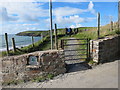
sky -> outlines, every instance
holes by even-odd
[[[58,1],[53,0],[53,30],[54,28],[54,24],[56,23],[59,29],[60,28],[66,28],[72,27],[70,28],[83,27],[96,27],[97,25],[97,13],[100,12],[101,16],[101,25],[105,25],[109,23],[110,23],[111,20],[115,22],[118,20],[118,3],[117,1],[113,2],[115,0],[111,0],[111,2],[106,1],[106,2],[97,2],[94,0],[91,1],[89,0],[84,1],[82,0],[79,2],[75,0],[72,2],[68,0],[64,0],[64,2],[62,2],[59,0]],[[49,2],[48,1],[50,0],[45,0],[42,2],[43,0],[35,0],[23,1],[5,0],[0,0],[0,34],[8,33],[9,34],[15,34],[19,32],[33,30],[31,31],[42,30],[49,30],[50,28]]]

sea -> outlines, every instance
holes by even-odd
[[[16,39],[15,40],[16,47],[18,48],[30,45],[31,43],[32,45],[32,37],[30,36],[18,36],[14,34],[8,34],[8,39],[9,49],[13,49],[12,46],[12,38]],[[0,35],[0,51],[6,51],[6,47],[5,36],[4,35]],[[34,42],[36,42],[40,40],[42,38],[40,37],[34,37]]]

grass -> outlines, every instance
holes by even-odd
[[[35,43],[34,44],[34,48],[33,45],[26,46],[22,48],[18,49],[17,49],[15,53],[11,50],[10,49],[9,56],[18,55],[25,54],[26,53],[30,53],[36,51],[40,51],[49,50],[51,46],[49,45],[51,45],[50,42],[50,36],[47,36],[43,38],[44,39],[39,41]],[[66,37],[64,34],[58,34],[58,41],[60,42],[60,40]],[[4,52],[0,52],[0,57],[2,57],[7,56],[7,55],[6,51],[2,51]],[[54,37],[53,35],[53,39],[54,41]],[[59,43],[59,44],[60,44],[61,43]]]
[[[81,33],[78,33],[77,35],[74,35],[76,38],[84,38],[85,39],[85,38],[89,38],[89,39],[97,39],[98,37],[97,37],[97,28],[91,28],[91,27],[86,28],[88,29],[88,31],[83,31]],[[101,27],[101,29],[100,29],[100,38],[103,38],[103,37],[110,36],[110,35],[120,34],[120,31],[118,29],[115,28],[114,30],[110,31],[109,27],[108,26],[105,27],[105,26]],[[83,30],[83,28],[81,30]],[[80,29],[80,28],[79,29]],[[84,29],[85,29],[85,28]]]
[[[49,50],[50,48],[50,36],[48,34],[49,31],[28,31],[24,32],[20,32],[23,34],[27,33],[28,34],[33,33],[33,35],[40,35],[38,34],[45,32],[43,33],[48,33],[45,35],[48,35],[44,37],[42,41],[41,40],[35,43],[34,42],[34,47],[31,45],[18,49],[17,50],[15,53],[11,50],[10,52],[10,56],[14,55],[18,55],[26,53],[35,52],[33,51],[38,51]],[[79,33],[75,35],[73,35],[71,36],[79,39],[88,39],[86,38],[93,39],[97,39],[97,28],[95,27],[80,27],[79,29],[78,27]],[[120,34],[120,31],[116,30],[118,29],[116,28],[115,27],[113,31],[110,31],[109,26],[110,28],[109,24],[105,26],[103,26],[101,27],[100,32],[100,37],[102,38],[106,36],[118,34]],[[65,36],[65,29],[58,29],[58,40],[60,45],[60,40],[66,38],[70,38],[67,36]],[[7,55],[5,51],[1,52],[0,53],[0,57],[3,57]],[[82,47],[79,48],[81,49],[86,49],[86,46],[82,46]],[[83,52],[79,52],[83,54],[86,52],[81,51]],[[81,43],[84,43],[84,41],[81,41]]]
[[[54,76],[55,78],[55,75],[50,73],[47,74],[39,76],[37,76],[34,78],[28,81],[36,82],[40,83],[38,82],[44,82],[42,81],[53,79]],[[21,80],[12,80],[10,81],[2,82],[2,85],[6,86],[9,85],[17,85],[21,83],[25,83],[27,81]]]
[[[2,85],[6,86],[9,85],[17,85],[24,82],[24,80],[12,80],[10,81],[2,82]]]
[[[78,29],[82,31],[81,32],[75,35],[72,36],[79,39],[87,39],[94,40],[98,39],[97,34],[97,28],[87,27],[89,28],[80,28]],[[108,26],[110,25],[106,25],[106,26],[101,27],[100,32],[100,38],[103,38],[107,36],[119,35],[120,33],[120,31],[119,30],[115,28],[111,31],[110,30]],[[86,54],[86,51],[81,51],[83,50],[79,51],[79,54]],[[85,46],[80,46],[79,49],[87,49],[87,47]],[[86,43],[85,40],[81,40],[81,41],[78,42],[80,43]],[[92,60],[88,60],[90,61],[88,62],[93,64],[94,62]],[[84,55],[80,57],[82,58],[86,57],[87,59],[86,55]],[[88,29],[88,31],[84,31],[84,29]]]
[[[32,82],[39,82],[37,83],[42,82],[44,82],[42,81],[53,79],[54,75],[49,73],[50,74],[39,76],[38,76],[32,79]]]
[[[27,31],[23,32],[17,33],[17,35],[24,36],[41,36],[41,32],[44,36],[48,35],[49,31]]]
[[[50,46],[49,45],[50,41],[49,36],[46,36],[41,42],[41,40],[35,43],[34,42],[34,47],[31,45],[23,47],[24,48],[17,49],[15,53],[11,50],[10,50],[9,54],[10,56],[14,55],[18,55],[26,53],[28,53],[36,51],[40,51],[44,50],[49,49]],[[0,52],[0,56],[3,57],[7,55],[6,51],[2,51],[4,52]]]

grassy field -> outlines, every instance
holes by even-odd
[[[85,32],[85,29],[87,28],[80,28],[78,29],[82,31],[81,32],[75,35],[72,36],[78,39],[87,39],[94,40],[98,39],[97,32],[97,28],[93,27],[95,28],[90,27],[89,26]],[[103,38],[107,36],[111,36],[120,34],[120,32],[116,27],[115,25],[113,28],[113,30],[110,30],[110,24],[109,24],[105,26],[102,26],[100,29],[100,38]],[[87,49],[87,47],[85,46],[80,46],[79,49]],[[80,41],[78,42],[80,43],[86,43],[86,40],[82,40]],[[79,51],[80,54],[86,54],[86,52],[84,51]],[[85,56],[87,55],[83,55],[83,56],[80,57],[82,58],[87,57]],[[89,61],[93,63],[93,61],[91,60]]]
[[[97,33],[97,28],[92,30],[93,29],[88,28],[90,29],[88,31],[84,31],[80,33],[79,32],[76,36],[75,34],[74,37],[79,38],[83,38],[96,39],[98,38]],[[103,38],[107,36],[119,34],[120,32],[120,31],[116,30],[118,29],[112,31],[108,30],[102,28],[100,31],[100,38]]]

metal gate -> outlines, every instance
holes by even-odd
[[[73,39],[62,39],[61,42],[61,47],[64,51],[64,60],[67,61],[71,61],[75,60],[80,61],[84,61],[89,60],[90,56],[90,45],[89,41],[91,40],[87,39],[77,39],[71,38]]]

